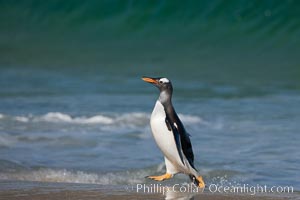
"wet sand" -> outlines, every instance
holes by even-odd
[[[5,191],[0,192],[0,199],[13,200],[59,200],[64,199],[85,200],[94,200],[105,199],[109,200],[124,199],[182,199],[196,199],[219,200],[227,200],[231,199],[236,200],[252,200],[257,199],[264,200],[297,199],[294,197],[272,196],[261,196],[239,195],[232,195],[210,194],[206,194],[206,193],[194,195],[188,194],[181,194],[176,196],[168,197],[161,194],[149,194],[127,193],[117,193],[110,191],[96,190],[86,191],[50,191],[47,192],[36,189],[37,190],[21,191],[23,190]]]
[[[231,199],[236,200],[252,200],[256,199],[267,200],[293,199],[290,197],[280,197],[258,196],[253,196],[231,195],[226,195],[204,194],[199,194],[195,196],[184,195],[171,198],[166,198],[162,195],[155,194],[136,194],[132,193],[124,194],[110,194],[110,192],[96,191],[65,191],[45,193],[41,192],[34,190],[36,191],[28,191],[26,192],[22,191],[18,191],[0,192],[0,199],[13,200],[59,200],[63,199],[84,200],[95,200],[104,199],[108,200],[127,199],[196,199],[219,200],[227,200]]]
[[[239,194],[213,194],[206,191],[202,193],[179,193],[169,192],[165,194],[154,194],[138,193],[135,191],[126,191],[126,187],[118,186],[107,186],[87,184],[76,184],[54,183],[23,182],[0,182],[0,199],[7,200],[62,200],[60,199],[69,200],[69,199],[76,200],[95,200],[104,199],[108,200],[125,199],[183,199],[181,200],[190,199],[224,200],[234,199],[235,200],[252,200],[257,199],[264,200],[295,199],[300,199],[300,194],[276,195],[261,195]]]

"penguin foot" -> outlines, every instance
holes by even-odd
[[[200,188],[205,188],[205,184],[203,180],[202,176],[197,176],[197,177],[191,174],[192,175],[189,175],[190,178],[194,184]]]
[[[158,176],[149,176],[145,177],[156,181],[161,181],[166,180],[172,178],[173,175],[171,174],[166,173],[166,174]]]
[[[200,176],[196,177],[196,178],[198,185],[199,188],[205,188],[205,184],[203,179],[202,176]]]

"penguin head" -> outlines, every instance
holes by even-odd
[[[170,80],[166,78],[162,77],[155,78],[147,77],[145,77],[145,76],[141,78],[146,82],[150,83],[157,87],[160,91],[160,100],[163,101],[170,99],[171,99],[172,94],[173,90],[172,84]]]

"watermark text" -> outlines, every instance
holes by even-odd
[[[200,193],[204,192],[224,194],[247,194],[251,195],[262,194],[268,194],[291,193],[295,192],[293,186],[278,186],[258,185],[260,184],[254,185],[245,184],[235,185],[226,185],[210,184],[205,187],[207,188],[198,188],[195,184],[191,183],[192,184],[176,184],[168,186],[160,184],[137,184],[133,186],[127,187],[126,186],[126,190],[131,192],[151,194],[165,194],[170,192],[175,193]]]

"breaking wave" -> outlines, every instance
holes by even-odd
[[[102,124],[111,124],[115,121],[111,118],[106,116],[100,115],[98,115],[90,117],[71,117],[70,115],[62,113],[56,112],[51,112],[42,116],[33,118],[33,121],[37,121],[56,122],[78,123],[81,124],[97,123]]]
[[[5,148],[14,147],[20,145],[28,145],[32,146],[43,145],[65,146],[66,145],[77,147],[81,145],[91,145],[95,144],[93,137],[97,137],[97,135],[106,135],[110,133],[114,135],[122,135],[126,138],[146,138],[150,137],[149,128],[150,114],[137,112],[120,114],[116,113],[104,114],[99,114],[91,116],[74,116],[60,112],[51,112],[41,115],[34,115],[30,114],[26,115],[20,115],[14,116],[10,115],[0,114],[0,127],[3,131],[0,135],[0,147]],[[179,114],[184,124],[194,126],[202,125],[206,126],[208,124],[199,117],[191,115],[185,115]],[[82,141],[83,134],[87,134],[84,141]]]
[[[145,177],[152,174],[156,174],[163,173],[164,169],[164,163],[155,166],[149,167],[142,169],[138,169],[115,172],[109,172],[103,173],[99,172],[89,172],[76,170],[43,168],[37,169],[28,169],[21,165],[11,162],[2,160],[0,163],[4,163],[7,168],[4,170],[0,170],[0,180],[10,180],[27,181],[48,182],[71,183],[93,184],[108,185],[116,185],[121,184],[125,185],[141,183],[152,183],[151,180],[145,179]],[[221,185],[225,185],[232,184],[231,179],[234,177],[239,175],[240,173],[236,171],[222,170],[209,170],[206,172],[202,172],[207,182],[210,182]],[[179,174],[172,179],[167,181],[167,183],[189,182],[189,178],[183,174]]]
[[[4,120],[4,119],[16,121],[25,123],[30,122],[34,123],[37,122],[60,123],[84,124],[100,124],[107,125],[119,123],[132,123],[136,125],[141,125],[148,124],[150,119],[150,115],[146,113],[141,113],[137,112],[120,114],[106,115],[98,115],[87,117],[89,116],[72,116],[68,114],[59,112],[50,112],[43,115],[38,116],[34,116],[30,114],[26,116],[8,116],[0,113],[0,120]],[[201,123],[204,121],[200,117],[191,115],[187,115],[179,114],[179,116],[184,123],[191,123],[189,124],[197,123]]]
[[[28,168],[20,164],[10,161],[4,160],[0,160],[0,180],[12,180],[27,181],[50,182],[75,183],[94,184],[108,185],[125,184],[129,184],[142,183],[146,180],[144,177],[150,174],[160,172],[164,166],[164,163],[156,166],[143,169],[131,170],[116,172],[99,173],[93,172],[88,172],[76,170],[64,169],[60,169],[42,168],[34,169]]]

